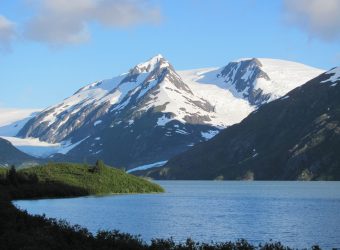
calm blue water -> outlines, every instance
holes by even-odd
[[[208,181],[158,181],[166,190],[165,194],[123,195],[61,199],[51,199],[28,201],[15,201],[14,204],[21,209],[25,209],[32,214],[46,214],[46,216],[66,220],[73,224],[77,224],[87,227],[90,231],[95,232],[100,229],[111,230],[115,229],[133,234],[140,234],[145,241],[154,238],[167,238],[171,236],[177,241],[181,241],[191,236],[194,240],[209,242],[233,240],[244,238],[253,243],[258,243],[271,239],[279,241],[292,247],[309,247],[315,243],[325,248],[340,247],[340,182],[251,182],[229,181],[220,182]]]

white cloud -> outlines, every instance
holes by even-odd
[[[317,37],[323,40],[328,41],[340,40],[340,0],[284,0],[285,17],[289,24],[297,26],[307,33],[312,37]]]
[[[67,44],[75,44],[87,41],[91,36],[88,26],[92,21],[108,27],[125,27],[138,25],[144,23],[158,23],[161,18],[160,10],[152,5],[146,0],[36,0],[30,2],[35,8],[37,12],[28,22],[25,28],[25,36],[30,39],[41,42],[47,43],[53,46],[57,46]]]
[[[11,42],[15,36],[15,24],[9,20],[5,17],[1,15],[0,16],[0,50],[5,51],[11,50],[10,49]]]

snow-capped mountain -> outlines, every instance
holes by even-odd
[[[221,68],[214,68],[198,70],[192,70],[179,72],[183,79],[187,82],[195,82],[216,85],[222,89],[226,89],[237,98],[246,99],[250,105],[254,105],[258,106],[270,101],[274,100],[284,95],[293,89],[305,83],[325,71],[299,63],[284,60],[261,58],[250,58],[248,59],[242,59],[232,62]]]
[[[100,158],[112,165],[132,168],[137,166],[166,160],[200,142],[211,138],[221,129],[239,122],[261,104],[275,99],[285,94],[290,90],[321,73],[322,71],[311,67],[291,62],[267,59],[247,59],[230,63],[226,66],[221,68],[205,69],[176,72],[173,66],[162,55],[157,55],[146,62],[137,65],[124,74],[110,79],[96,82],[83,87],[70,97],[55,106],[45,109],[27,123],[18,135],[22,137],[33,137],[52,143],[67,143],[74,146],[65,156],[53,155],[54,159],[81,161],[93,161]]]

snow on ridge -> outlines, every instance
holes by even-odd
[[[225,83],[222,78],[216,78],[221,69],[215,67],[213,68],[205,68],[181,71],[177,72],[183,80],[185,84],[187,84],[194,94],[196,98],[202,99],[210,103],[214,107],[214,111],[203,113],[211,118],[211,122],[206,122],[220,128],[224,128],[228,126],[239,122],[255,109],[244,99],[235,97],[235,94],[231,92],[231,90],[225,88]]]
[[[324,70],[308,66],[300,63],[278,59],[262,58],[241,58],[243,59],[236,60],[237,66],[233,68],[232,76],[228,79],[218,76],[225,67],[219,68],[213,68],[197,69],[182,71],[178,71],[179,75],[183,78],[185,83],[196,83],[197,87],[204,88],[203,84],[210,85],[214,85],[221,89],[228,91],[237,99],[244,99],[244,94],[249,90],[238,91],[232,83],[235,79],[235,75],[241,64],[241,62],[253,59],[257,59],[261,64],[260,69],[267,74],[270,79],[268,80],[264,78],[259,78],[253,83],[255,88],[263,90],[263,94],[268,94],[272,97],[267,101],[271,101],[283,96],[293,89],[303,84],[324,72]],[[249,79],[254,71],[248,70],[240,77],[245,81]],[[249,112],[249,108],[244,106],[241,109]],[[243,119],[246,115],[239,115]],[[190,87],[195,86],[195,84],[191,84]],[[233,117],[237,117],[236,113]],[[204,93],[202,96],[205,97]],[[214,101],[212,97],[212,102]]]
[[[67,141],[63,143],[61,143],[61,147],[58,149],[57,153],[64,154],[66,154],[81,143],[90,137],[91,136],[88,136],[83,139],[77,142],[72,144],[70,141]]]
[[[268,75],[270,79],[269,81],[262,78],[258,79],[255,84],[255,87],[262,89],[264,94],[270,94],[273,96],[270,101],[286,94],[291,90],[302,85],[303,84],[321,74],[325,71],[324,70],[305,65],[300,63],[289,61],[277,59],[261,58],[256,58],[262,63],[261,69]]]
[[[255,59],[250,57],[248,58],[240,58],[230,61],[236,63],[237,63],[245,61],[248,61],[253,59]]]
[[[159,65],[161,68],[164,67],[169,66],[169,64],[167,60],[165,60],[165,59],[161,54],[157,54],[157,55],[153,57],[147,61],[142,63],[140,63],[135,67],[141,70],[141,73],[150,72],[154,70],[156,68],[161,61],[163,61],[161,65]]]
[[[331,82],[335,83],[335,82],[340,80],[340,67],[335,67],[335,68],[330,70],[325,73],[325,74],[329,75],[332,74],[329,79],[322,81],[321,83],[327,82]],[[335,86],[338,84],[333,84],[330,86]]]
[[[163,161],[161,161],[153,163],[140,166],[137,167],[129,170],[125,172],[130,173],[136,171],[144,170],[149,169],[155,167],[161,167],[167,163],[167,160]]]
[[[95,121],[93,125],[95,126],[93,127],[95,127],[103,122],[101,121],[103,120],[98,120],[96,121]]]
[[[146,62],[139,64],[134,67],[147,67],[149,70],[142,70],[137,76],[136,80],[129,81],[123,80],[132,72],[123,74],[113,78],[95,82],[87,85],[76,92],[71,96],[65,99],[60,103],[50,107],[44,110],[46,113],[41,122],[47,122],[48,127],[58,121],[57,116],[62,113],[74,114],[76,112],[82,107],[90,105],[98,106],[104,103],[109,102],[111,106],[116,105],[111,111],[123,108],[128,104],[130,98],[124,98],[128,95],[130,96],[140,89],[141,84],[146,80],[152,70],[157,67],[166,67],[170,65],[161,55],[157,55]],[[154,81],[150,82],[146,88],[141,91],[139,97],[143,96],[148,90],[158,83],[155,79]],[[120,102],[124,99],[126,99],[123,104]],[[67,119],[70,117],[68,116],[62,119]],[[163,64],[159,65],[160,61]]]
[[[164,126],[173,119],[166,117],[165,113],[163,116],[158,118],[157,122],[157,126]]]
[[[210,131],[202,132],[201,133],[202,137],[206,139],[207,140],[211,139],[212,138],[220,132],[217,130],[208,130]]]

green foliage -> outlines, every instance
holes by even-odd
[[[27,168],[17,171],[20,173],[37,176],[39,183],[47,183],[45,184],[57,183],[84,190],[91,195],[92,195],[123,193],[140,193],[161,192],[165,191],[158,185],[150,182],[144,179],[130,175],[121,170],[105,166],[102,161],[98,161],[95,167],[98,171],[92,171],[93,167],[83,164],[61,163],[49,163],[46,165],[35,167]]]
[[[97,173],[102,173],[100,172],[104,171],[105,167],[105,165],[103,161],[101,160],[97,160],[95,166],[90,169],[92,171],[90,172]]]
[[[7,173],[8,169],[4,167],[0,167],[0,177],[3,176]]]

